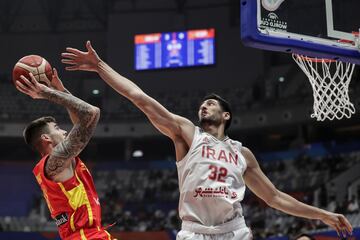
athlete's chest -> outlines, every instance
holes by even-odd
[[[242,160],[241,149],[241,145],[239,142],[232,140],[228,138],[223,141],[219,140],[212,136],[208,134],[203,133],[198,136],[195,143],[194,147],[191,152],[189,161],[193,164],[212,164],[221,165],[229,167],[241,167]]]

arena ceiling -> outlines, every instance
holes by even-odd
[[[117,14],[138,13],[145,12],[149,13],[166,12],[173,11],[171,12],[182,14],[189,10],[196,9],[223,7],[234,7],[238,8],[239,0],[135,0],[2,0],[0,3],[0,32],[7,33],[40,32],[44,32],[53,31],[57,32],[68,31],[102,31],[106,30],[108,18],[109,14]]]

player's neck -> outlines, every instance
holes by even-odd
[[[51,144],[49,146],[48,144],[44,150],[43,148],[43,151],[41,153],[42,156],[48,155],[52,153],[53,148]]]
[[[226,136],[224,132],[224,127],[222,125],[218,126],[211,125],[205,124],[202,127],[204,131],[210,134],[216,138],[220,140],[223,140]]]

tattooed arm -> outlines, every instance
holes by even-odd
[[[65,168],[69,168],[71,164],[71,160],[78,155],[85,147],[94,133],[100,114],[99,108],[93,106],[77,98],[72,95],[56,91],[56,90],[45,91],[44,94],[45,98],[55,103],[65,106],[70,112],[74,114],[77,119],[79,119],[78,123],[75,123],[71,130],[64,140],[55,146],[47,161],[45,168],[45,172],[48,177],[52,178],[63,171]]]
[[[67,111],[71,121],[74,125],[78,123],[79,121],[77,114],[69,109],[68,107],[67,110]],[[71,95],[73,95],[65,88],[63,92],[68,94]]]
[[[18,81],[16,83],[17,89],[35,99],[46,99],[52,102],[63,106],[76,115],[76,117],[79,121],[75,124],[69,133],[62,142],[58,143],[53,149],[52,153],[50,154],[45,167],[45,174],[50,178],[59,180],[56,176],[67,170],[71,169],[71,160],[79,154],[85,147],[93,134],[100,116],[100,112],[99,108],[95,107],[72,95],[49,88],[44,85],[37,82],[31,73],[29,80],[22,76],[25,85]]]
[[[53,73],[51,83],[52,88],[56,89],[56,90],[70,94],[71,94],[64,86],[61,80],[58,75],[57,71],[54,67],[53,69]],[[76,113],[73,112],[67,108],[67,111],[71,120],[72,123],[75,124],[79,122],[79,120],[77,117]]]

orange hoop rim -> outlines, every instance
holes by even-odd
[[[305,56],[300,54],[294,53],[292,54],[296,56],[296,57],[304,60],[316,63],[328,63],[339,62],[339,61],[335,59],[331,59],[321,58]],[[344,39],[339,39],[341,40],[337,40],[337,42],[347,44],[345,43],[355,45],[355,42],[350,40]],[[352,33],[357,39],[360,35],[360,32],[356,31],[352,31]]]
[[[293,55],[297,58],[299,58],[303,60],[308,61],[315,63],[327,63],[340,62],[342,61],[338,61],[335,57],[335,59],[325,58],[311,57],[302,55],[297,53],[293,53]],[[345,43],[354,45],[356,44],[355,42],[358,37],[360,37],[360,32],[352,31],[351,34],[355,36],[355,41],[345,39],[341,39],[337,40],[337,42],[347,44]]]
[[[298,58],[316,63],[320,63],[324,62],[326,63],[337,62],[337,60],[331,59],[319,58],[306,56],[294,53],[294,55]]]

